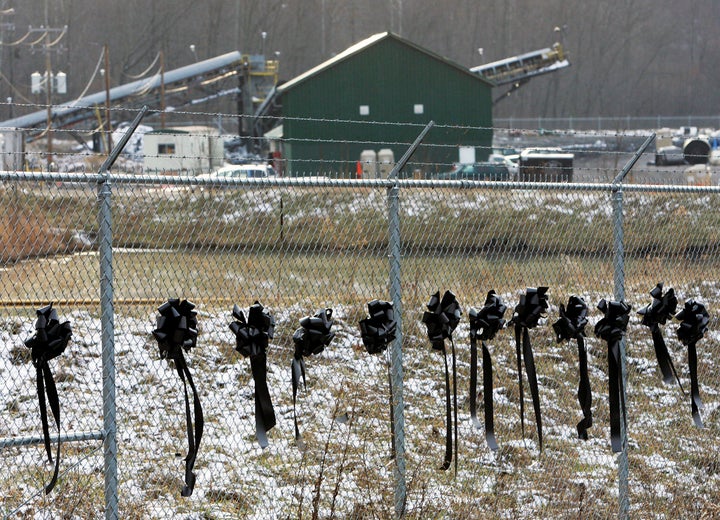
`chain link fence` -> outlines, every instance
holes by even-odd
[[[720,244],[717,187],[596,183],[542,183],[320,178],[207,179],[174,176],[49,174],[5,171],[0,196],[4,206],[0,314],[0,461],[0,514],[21,518],[330,518],[389,518],[403,513],[407,518],[602,518],[629,515],[641,518],[712,517],[719,514],[720,464],[716,448],[719,427],[717,250]],[[470,342],[468,316],[494,289],[507,306],[507,321],[527,287],[549,287],[547,316],[530,332],[537,373],[544,439],[542,452],[526,386],[524,429],[521,425],[518,368],[512,329],[501,330],[488,344],[493,366],[495,429],[499,450],[489,450],[482,429],[474,428],[469,411]],[[636,312],[652,301],[649,292],[660,282],[675,289],[681,305],[690,298],[705,303],[711,318],[707,333],[698,343],[698,369],[704,429],[693,425],[689,396],[661,379],[650,333]],[[197,481],[192,497],[181,497],[188,444],[183,386],[171,361],[161,359],[153,333],[159,306],[171,298],[187,299],[197,305],[198,345],[185,354],[202,405],[205,425],[195,467]],[[62,447],[58,485],[50,495],[42,492],[54,469],[43,449],[33,362],[23,342],[34,334],[35,310],[52,302],[61,319],[71,321],[73,335],[66,351],[51,363],[60,398]],[[627,450],[619,456],[610,448],[607,345],[592,332],[602,315],[595,305],[615,298],[619,252],[626,302],[633,306],[627,331]],[[254,380],[250,362],[238,353],[230,327],[233,304],[246,311],[257,300],[274,316],[276,326],[267,354],[267,381],[277,420],[264,450],[256,441]],[[433,292],[454,292],[463,312],[453,336],[457,377],[457,469],[441,470],[445,441],[445,370],[441,352],[432,349],[422,317]],[[575,344],[557,342],[552,326],[570,295],[582,296],[590,307],[587,334],[593,419],[588,440],[578,439],[578,354]],[[291,380],[293,336],[301,318],[331,308],[335,338],[323,352],[306,358],[306,385],[301,387],[294,407]],[[358,327],[372,299],[396,301],[401,319],[401,347],[374,356],[365,352]],[[690,389],[687,350],[677,338],[677,319],[662,328],[684,392]],[[629,511],[623,511],[618,462],[627,456]],[[614,207],[619,193],[623,219],[620,253]],[[299,450],[293,433],[295,413],[306,448]],[[103,345],[112,344],[112,357],[103,357]],[[602,172],[612,180],[618,169]]]

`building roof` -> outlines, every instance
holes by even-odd
[[[297,76],[291,80],[277,87],[278,94],[281,94],[289,90],[324,71],[332,68],[338,64],[384,40],[391,39],[400,42],[444,63],[449,66],[469,75],[481,82],[490,86],[494,86],[491,82],[472,72],[467,68],[445,57],[439,55],[422,47],[391,32],[381,32],[373,35],[349,47],[332,58],[320,64]]]

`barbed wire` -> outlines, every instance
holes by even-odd
[[[233,126],[246,116],[220,111],[170,111],[164,112],[176,119],[166,126],[182,130],[189,137],[207,140],[218,140],[221,144],[211,158],[210,152],[165,154],[140,146],[115,168],[127,168],[135,172],[158,171],[157,165],[149,166],[148,161],[168,158],[176,162],[175,167],[164,167],[164,171],[194,175],[211,172],[222,166],[242,163],[265,162],[283,174],[298,175],[327,175],[337,178],[358,175],[363,162],[361,157],[348,157],[347,151],[334,157],[303,157],[290,160],[282,156],[272,156],[267,150],[268,137],[260,136],[237,135]],[[556,172],[569,171],[581,179],[596,182],[606,180],[620,169],[634,142],[649,135],[650,130],[606,131],[584,131],[569,129],[548,131],[541,129],[442,124],[435,126],[435,132],[489,132],[494,136],[492,143],[468,143],[479,155],[479,161],[494,153],[518,153],[525,148],[553,149],[574,154],[573,167],[556,167]],[[336,137],[281,137],[278,141],[288,146],[352,147],[373,150],[388,148],[396,152],[389,162],[394,163],[398,152],[411,146],[411,139],[397,139],[397,127],[410,128],[423,126],[418,123],[405,123],[394,121],[371,121],[335,118],[292,117],[283,121],[307,122],[328,127],[322,132]],[[23,161],[33,170],[43,169],[44,152],[41,139],[48,137],[56,141],[52,154],[54,163],[47,166],[62,171],[93,171],[95,167],[90,157],[105,157],[105,152],[90,149],[89,137],[116,133],[97,123],[99,105],[85,108],[94,112],[95,127],[71,129],[74,139],[87,144],[68,148],[68,139],[65,128],[47,128],[34,138],[35,143],[28,147]],[[410,161],[404,175],[433,175],[451,170],[460,163],[453,157],[460,144],[430,141],[421,144],[416,159]],[[342,137],[341,127],[356,124],[386,126],[392,139],[347,139]],[[660,176],[666,171],[678,182],[684,179],[677,176],[684,172],[689,181],[704,174],[697,169],[692,173],[686,164],[677,164],[652,172],[651,182],[668,182]],[[49,107],[41,103],[0,103],[0,107],[9,105],[30,108]],[[113,113],[124,112],[135,114],[136,110],[127,106],[113,107]],[[438,154],[445,158],[429,160],[423,158],[422,151]],[[239,151],[234,151],[232,145],[226,146],[233,137],[238,139]],[[227,120],[231,122],[230,130],[224,130]],[[382,161],[378,159],[376,168],[381,168]],[[38,132],[37,128],[20,129]],[[366,171],[372,172],[372,166],[366,166]]]
[[[255,121],[282,121],[333,124],[346,124],[414,128],[421,129],[425,127],[428,122],[353,119],[341,118],[315,117],[260,116],[214,111],[193,111],[169,109],[162,111],[158,109],[151,109],[150,116],[163,114],[177,118],[181,117],[194,118],[242,120],[249,119]],[[630,130],[618,130],[550,129],[513,127],[493,125],[488,126],[480,125],[462,125],[436,122],[434,129],[441,130],[493,131],[503,132],[514,131],[518,136],[535,135],[540,132],[546,135],[571,136],[586,136],[623,137],[640,134],[647,135],[655,127]],[[12,106],[16,108],[33,108],[37,111],[43,111],[48,109],[48,104],[28,102],[23,103],[7,102],[0,102],[0,106]],[[80,105],[75,101],[51,105],[50,108],[60,109],[67,108],[95,110],[97,105]],[[134,115],[139,111],[137,107],[118,105],[112,105],[111,109],[113,113],[126,113]],[[693,116],[697,118],[717,119],[720,123],[720,116]],[[578,121],[583,118],[562,118],[562,120],[568,120]],[[544,118],[527,118],[523,121],[541,120]],[[609,120],[621,120],[625,117],[607,118]],[[655,119],[655,117],[649,116],[643,120]],[[588,120],[595,120],[598,118],[584,118]],[[24,131],[32,128],[19,128]],[[156,74],[147,81],[152,81]],[[141,95],[147,92],[141,92],[136,94]]]
[[[260,121],[275,121],[284,120],[288,121],[342,124],[397,126],[420,128],[424,127],[428,122],[375,120],[317,117],[289,117],[245,115],[235,113],[212,111],[194,111],[167,109],[163,112],[167,115],[180,116],[191,118],[203,118],[250,119]],[[514,126],[503,126],[495,125],[487,126],[459,125],[444,123],[436,123],[435,127],[439,129],[472,130],[515,131],[522,135],[527,133],[532,134],[539,132],[552,133],[558,135],[585,135],[592,136],[599,135],[618,137],[655,128],[655,125],[631,130],[615,130],[595,129],[591,130],[568,128],[549,129]],[[610,121],[627,120],[627,116],[619,116],[615,118],[611,117],[535,118],[495,118],[495,121],[521,121],[525,122],[540,121],[589,121],[606,120]],[[9,102],[2,102],[0,105],[11,106],[18,108],[34,108],[38,111],[47,110],[48,106],[45,104],[28,101],[25,103]],[[74,102],[54,104],[50,108],[61,109],[67,107],[79,109],[95,110],[96,104],[82,106]],[[138,107],[115,105],[110,108],[115,113],[122,112],[137,113]],[[630,119],[647,121],[660,119],[668,119],[672,116],[639,116]],[[720,116],[710,115],[706,116],[688,116],[688,119],[703,119],[707,120],[716,119],[720,122]],[[161,114],[160,109],[152,109],[150,114]]]

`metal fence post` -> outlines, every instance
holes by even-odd
[[[614,268],[614,297],[616,301],[624,301],[625,296],[623,215],[623,193],[621,188],[617,187],[613,192],[613,202]],[[620,421],[620,434],[622,450],[618,456],[619,519],[624,520],[629,519],[628,461],[627,446],[627,434],[624,422]],[[627,381],[625,337],[620,341],[620,368],[622,381],[621,392],[625,392]],[[621,398],[621,402],[625,402],[626,398],[624,394]]]
[[[99,228],[100,293],[103,394],[103,431],[105,515],[106,520],[115,520],[119,518],[118,509],[117,442],[116,401],[114,331],[114,300],[112,250],[111,187],[109,170],[116,160],[148,110],[145,105],[138,114],[126,132],[99,169],[98,191],[99,211],[98,210]]]
[[[623,224],[623,197],[622,184],[625,177],[655,138],[656,134],[652,133],[640,147],[614,179],[612,192],[613,206],[614,268],[614,297],[616,301],[624,301],[625,297],[624,233]],[[620,434],[622,450],[618,457],[619,519],[624,520],[629,519],[629,489],[628,482],[629,472],[627,446],[627,435],[626,426],[622,420]],[[627,386],[626,349],[625,336],[620,340],[620,367],[622,383],[620,391],[624,393]],[[626,402],[626,395],[621,395],[621,402]]]
[[[388,214],[390,270],[389,278],[391,298],[394,306],[397,323],[397,334],[391,348],[391,382],[393,390],[394,443],[395,451],[395,484],[394,501],[396,518],[404,517],[406,504],[405,455],[405,440],[403,387],[402,324],[401,275],[401,252],[398,175],[429,131],[434,125],[434,121],[430,121],[424,128],[389,173],[388,177],[392,184],[388,189]]]
[[[395,489],[394,494],[396,518],[403,518],[406,500],[405,459],[403,380],[402,331],[402,306],[400,276],[401,263],[400,258],[399,199],[399,188],[396,182],[388,191],[389,248],[390,254],[390,295],[394,306],[397,323],[397,335],[391,347],[391,374],[393,393],[393,403],[395,462]]]
[[[115,378],[114,333],[113,280],[112,251],[111,194],[109,178],[106,174],[99,186],[98,192],[99,202],[99,246],[100,268],[100,296],[102,343],[103,410],[103,422],[104,438],[103,442],[104,460],[104,472],[105,516],[106,520],[114,520],[118,518],[117,442],[116,435]]]

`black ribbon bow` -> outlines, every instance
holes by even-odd
[[[674,289],[670,288],[663,295],[663,284],[659,282],[650,293],[652,297],[652,302],[638,311],[642,318],[641,323],[650,328],[657,360],[665,383],[672,383],[673,378],[677,381],[683,393],[685,393],[676,371],[661,331],[660,326],[666,324],[667,321],[672,319],[676,311],[678,301],[675,295]]]
[[[539,442],[539,449],[542,453],[543,444],[542,423],[537,378],[529,331],[529,329],[536,327],[548,308],[547,293],[548,287],[540,287],[536,288],[528,287],[525,294],[521,295],[520,300],[514,311],[513,317],[509,324],[514,324],[515,332],[516,353],[519,389],[521,426],[523,436],[524,438],[524,396],[522,376],[522,367],[524,363],[532,398]]]
[[[389,343],[395,339],[397,324],[395,317],[393,303],[376,299],[371,301],[367,304],[369,316],[360,321],[359,325],[364,346],[369,354],[376,354],[385,351]]]
[[[333,311],[329,308],[317,312],[314,316],[307,316],[300,319],[300,327],[293,333],[293,340],[295,347],[294,357],[291,366],[295,436],[298,447],[302,450],[305,446],[298,427],[296,408],[297,393],[301,377],[304,388],[306,385],[304,356],[321,353],[330,343],[336,334],[331,330],[333,323],[332,317]]]
[[[238,306],[234,305],[232,314],[236,321],[232,322],[229,327],[236,337],[236,350],[245,357],[249,357],[255,388],[255,415],[256,435],[259,445],[263,448],[268,446],[267,432],[276,425],[276,419],[267,383],[267,351],[269,340],[273,338],[274,332],[275,320],[265,308],[257,301],[249,308],[247,321],[243,312]]]
[[[180,495],[186,497],[192,495],[194,488],[196,477],[193,471],[204,428],[204,422],[203,413],[197,390],[183,354],[183,350],[188,351],[197,345],[197,313],[194,309],[195,305],[186,300],[170,299],[158,308],[157,327],[152,333],[158,342],[160,358],[172,360],[183,384],[186,416],[186,426],[188,442],[188,453],[186,457],[185,484]],[[195,422],[193,429],[187,385],[190,385],[193,395],[193,406]]]
[[[611,443],[613,452],[617,453],[622,451],[621,426],[626,427],[627,423],[626,417],[625,394],[624,385],[621,371],[620,354],[620,344],[627,328],[631,306],[622,301],[607,301],[603,299],[596,306],[605,316],[595,325],[594,334],[608,343],[608,370]]]
[[[56,484],[59,472],[60,446],[60,408],[56,385],[51,371],[48,362],[57,357],[66,349],[72,333],[69,321],[60,322],[57,314],[51,304],[36,311],[35,335],[25,341],[25,345],[31,349],[31,357],[36,370],[36,382],[45,449],[49,463],[53,463],[51,448],[45,394],[58,430],[58,439],[54,471],[51,481],[45,488],[45,493],[49,494]]]
[[[471,419],[475,428],[480,429],[480,423],[477,417],[476,407],[477,389],[477,340],[481,340],[483,363],[483,381],[485,436],[488,447],[494,451],[498,449],[494,431],[493,386],[492,376],[493,376],[491,357],[485,341],[492,340],[495,336],[505,325],[504,314],[507,309],[496,292],[492,290],[488,292],[484,306],[479,311],[473,308],[469,310],[471,358],[470,387],[470,407]]]
[[[592,426],[592,396],[588,370],[588,356],[585,344],[585,327],[588,322],[588,308],[583,298],[574,295],[569,297],[567,308],[561,303],[559,307],[559,319],[552,325],[558,343],[575,339],[578,347],[579,371],[579,382],[577,396],[584,417],[577,423],[577,431],[580,439],[587,440],[588,436],[587,430]]]
[[[432,348],[442,352],[445,365],[446,399],[446,450],[442,469],[447,471],[453,459],[453,431],[452,424],[454,423],[455,457],[455,471],[457,471],[458,428],[457,421],[457,386],[455,349],[452,334],[459,323],[462,312],[454,294],[450,291],[446,291],[441,300],[439,291],[434,294],[427,305],[428,310],[423,313],[422,322],[426,325],[428,335]],[[453,407],[451,408],[449,371],[446,353],[445,339],[450,339],[452,351],[453,385]]]
[[[366,350],[370,354],[378,354],[385,351],[390,342],[394,341],[396,337],[397,322],[395,316],[393,303],[374,299],[367,304],[369,316],[359,322],[362,340]],[[390,361],[386,359],[387,372],[389,389],[390,411],[391,441],[391,458],[395,457],[394,413],[393,404],[393,390]]]
[[[675,317],[682,322],[677,330],[677,334],[680,341],[688,347],[688,360],[691,382],[691,407],[694,423],[699,427],[703,427],[700,411],[704,407],[699,394],[699,386],[697,374],[697,358],[696,343],[705,335],[709,321],[709,315],[703,304],[702,304],[691,299],[686,301],[683,310],[678,313]]]

